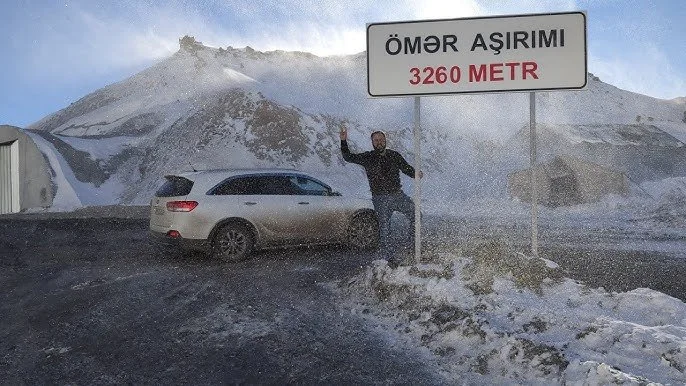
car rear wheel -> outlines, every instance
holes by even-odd
[[[246,259],[253,251],[255,241],[252,232],[245,226],[238,224],[230,224],[222,227],[218,230],[213,240],[213,255],[218,258],[226,262],[236,262]]]
[[[364,214],[353,217],[348,227],[347,236],[348,245],[356,249],[369,250],[378,248],[379,240],[379,227],[378,222],[375,216],[370,214]]]

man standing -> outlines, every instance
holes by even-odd
[[[397,152],[386,148],[386,135],[381,131],[376,131],[371,134],[371,139],[374,150],[357,154],[351,153],[347,143],[347,130],[343,127],[340,132],[341,149],[344,160],[364,166],[372,195],[373,204],[379,218],[381,242],[382,247],[388,247],[390,228],[390,220],[394,211],[402,212],[411,222],[411,235],[414,235],[415,213],[414,202],[402,190],[400,180],[400,171],[414,179],[416,170]],[[419,170],[419,177],[423,178],[423,173]]]

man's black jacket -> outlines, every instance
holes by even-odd
[[[399,153],[392,150],[386,149],[383,153],[375,150],[357,154],[351,153],[346,140],[341,140],[341,152],[345,161],[358,164],[364,167],[367,175],[372,195],[379,195],[397,193],[401,191],[400,177],[399,174],[401,172],[413,178],[415,171]]]

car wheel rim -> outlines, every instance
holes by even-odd
[[[219,243],[219,246],[221,254],[229,258],[235,258],[240,256],[245,253],[247,246],[247,241],[246,237],[242,232],[234,230],[230,230],[225,233],[225,237],[222,238]]]

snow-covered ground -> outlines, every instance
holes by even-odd
[[[346,300],[343,308],[366,319],[371,326],[390,341],[423,347],[427,355],[440,364],[447,384],[534,384],[539,385],[686,384],[686,303],[651,289],[638,289],[624,293],[609,293],[602,289],[593,289],[565,277],[560,269],[551,261],[514,254],[496,244],[483,244],[470,251],[446,251],[422,257],[431,262],[390,268],[384,260],[375,261],[365,273],[338,287]]]

